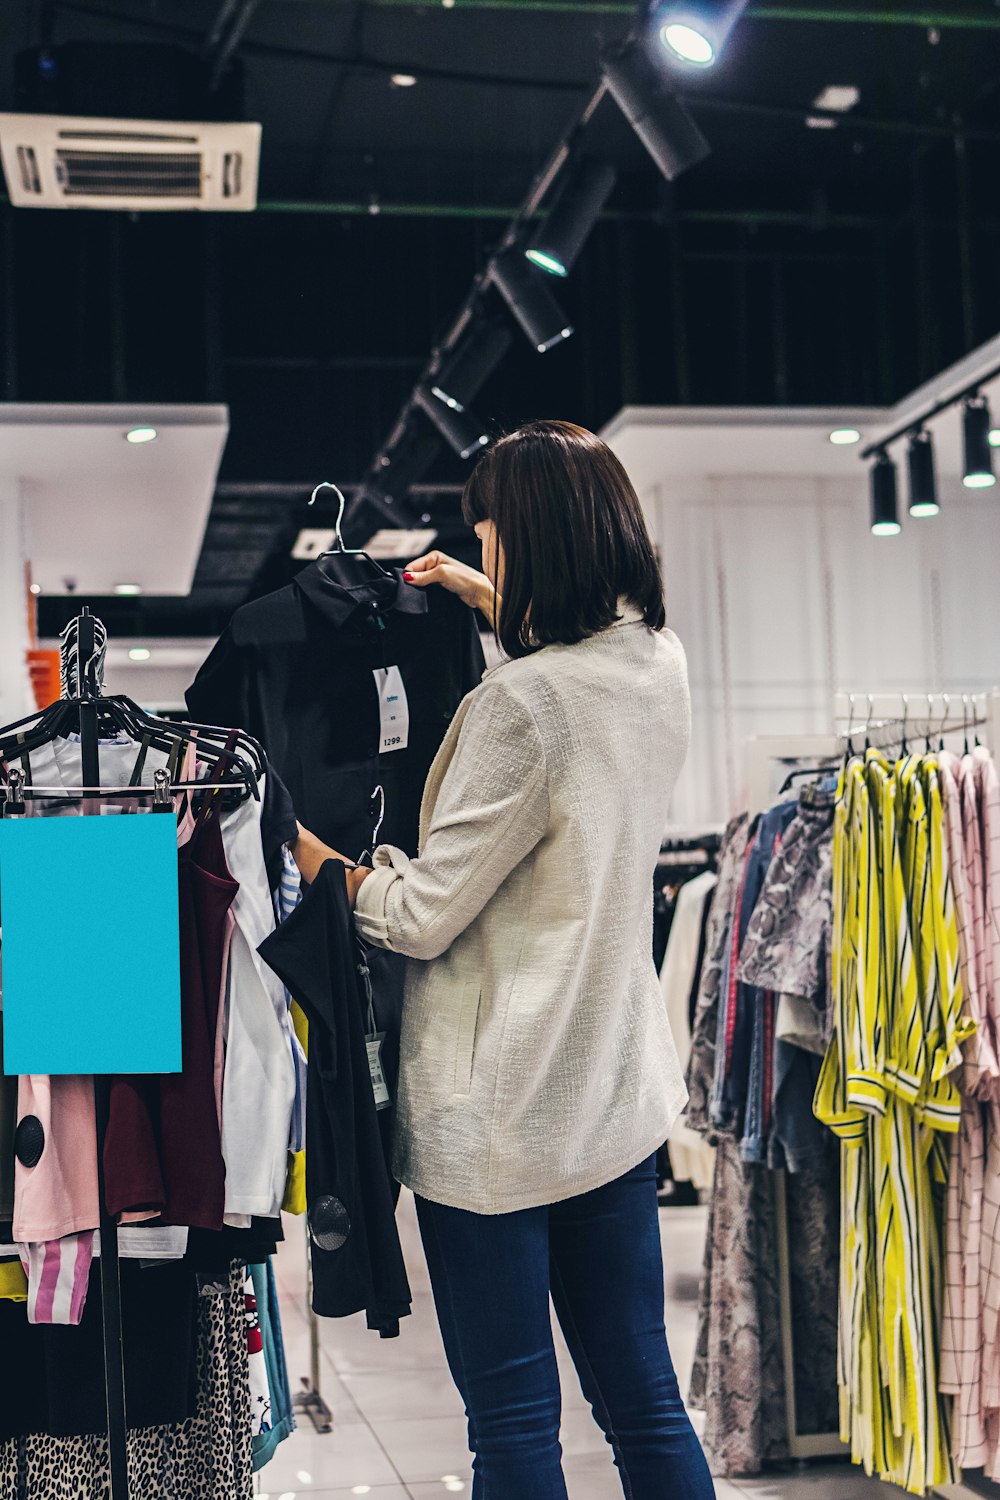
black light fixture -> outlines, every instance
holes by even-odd
[[[991,417],[987,401],[978,393],[967,398],[964,406],[963,419],[964,452],[963,483],[968,489],[980,489],[992,487],[996,482],[993,466],[993,450],[990,443]]]
[[[660,40],[670,55],[685,63],[700,67],[710,67],[717,61],[733,28],[747,6],[749,0],[670,0],[654,13]]]
[[[443,360],[440,368],[431,381],[431,389],[434,396],[452,410],[462,412],[477,395],[483,385],[505,356],[512,342],[511,331],[498,319],[489,322],[483,321],[467,333],[458,347]]]
[[[572,335],[573,329],[543,279],[542,273],[526,262],[523,251],[514,245],[495,259],[491,268],[491,278],[513,314],[529,339],[540,353],[546,352]]]
[[[898,514],[897,479],[896,465],[883,449],[875,457],[870,476],[871,488],[871,529],[873,536],[896,536],[901,530]]]
[[[909,514],[916,518],[932,517],[939,514],[940,507],[938,499],[933,441],[930,433],[923,427],[910,434],[907,451],[907,462],[909,493]]]
[[[608,163],[593,159],[582,159],[578,164],[569,168],[555,196],[550,210],[525,250],[525,257],[544,272],[563,277],[567,275],[601,213],[614,186],[616,175],[615,169]]]
[[[633,39],[618,51],[605,54],[602,60],[602,71],[609,91],[663,175],[670,181],[707,158],[711,148],[685,107],[673,92],[662,70],[656,67],[640,43]]]
[[[466,460],[489,443],[489,435],[483,426],[466,410],[458,411],[447,405],[422,384],[414,390],[414,399],[442,435],[461,458]]]

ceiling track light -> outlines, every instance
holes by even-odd
[[[489,434],[479,422],[466,410],[458,411],[449,406],[425,386],[421,385],[414,390],[414,400],[454,450],[465,461],[489,443]]]
[[[898,513],[897,469],[895,464],[884,450],[875,455],[870,475],[871,497],[871,531],[874,536],[886,536],[897,535],[901,529]]]
[[[432,394],[453,410],[461,412],[475,399],[485,382],[502,361],[509,349],[512,341],[511,331],[501,319],[490,322],[483,321],[466,334],[461,343],[443,359],[431,382]]]
[[[653,12],[661,43],[672,58],[695,67],[710,67],[717,61],[733,28],[747,6],[749,0],[671,0]]]
[[[526,262],[522,249],[514,245],[495,259],[489,272],[492,280],[525,333],[540,354],[546,352],[572,335],[573,329],[539,272]]]
[[[602,60],[602,70],[608,90],[665,178],[671,181],[706,158],[710,153],[710,146],[685,107],[672,90],[662,70],[656,67],[642,46],[634,38],[618,51],[606,54]]]
[[[575,262],[588,236],[599,218],[615,184],[616,173],[611,164],[594,159],[584,159],[567,171],[546,217],[535,233],[524,254],[534,265],[550,274],[565,277]]]
[[[997,483],[993,468],[993,449],[989,439],[992,425],[988,402],[978,393],[966,399],[963,412],[963,428],[964,450],[963,483],[968,489],[980,489],[992,487]]]
[[[921,428],[910,435],[907,450],[907,463],[909,498],[909,514],[915,518],[935,517],[940,511],[937,487],[933,439],[927,429]]]

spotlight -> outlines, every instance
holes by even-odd
[[[544,223],[539,227],[525,253],[526,258],[541,269],[555,275],[565,277],[575,261],[588,235],[599,217],[615,183],[616,173],[610,164],[591,159],[581,162],[578,168],[568,173],[557,193]]]
[[[414,393],[414,399],[454,450],[463,459],[467,459],[489,442],[489,435],[477,421],[466,411],[457,411],[446,405],[424,386],[418,386]]]
[[[523,253],[515,245],[495,259],[491,269],[492,280],[529,339],[541,354],[573,335],[573,330],[552,294],[534,269],[526,263]]]
[[[930,517],[938,514],[940,509],[937,493],[933,440],[927,430],[921,429],[910,435],[907,453],[907,460],[909,487],[909,514],[916,518]]]
[[[855,445],[860,441],[861,435],[860,430],[853,428],[839,428],[829,432],[829,442],[834,445],[841,446]]]
[[[505,356],[512,341],[511,331],[501,320],[483,323],[468,334],[453,352],[444,359],[431,388],[437,398],[454,411],[464,411],[467,403],[473,401],[483,385]]]
[[[993,471],[992,448],[990,442],[991,420],[989,406],[983,397],[977,395],[966,399],[963,416],[964,454],[963,484],[969,489],[991,488],[997,482]]]
[[[709,145],[682,103],[671,90],[668,81],[634,39],[619,51],[604,55],[602,69],[609,91],[664,176],[671,181],[706,158],[710,151]]]
[[[897,490],[897,472],[895,464],[884,451],[876,456],[871,472],[871,496],[872,534],[878,536],[889,536],[898,534],[901,529],[898,517]]]
[[[150,426],[132,428],[124,434],[126,441],[133,445],[142,445],[156,440],[158,436],[158,430]]]
[[[114,584],[113,589],[114,594],[120,596],[137,596],[143,594],[142,586],[136,583],[123,583]]]
[[[706,68],[716,62],[731,31],[747,5],[747,0],[682,0],[681,3],[670,3],[660,8],[656,15],[660,38],[669,53],[683,62]]]
[[[128,654],[129,659],[136,662],[141,662],[149,660],[151,656],[151,652],[148,648],[140,647],[134,647],[129,649]]]

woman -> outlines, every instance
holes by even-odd
[[[366,941],[409,955],[394,1169],[413,1191],[449,1366],[467,1407],[477,1500],[566,1500],[560,1445],[560,1388],[549,1313],[550,1294],[586,1394],[614,1452],[625,1494],[635,1500],[710,1500],[714,1486],[681,1400],[663,1329],[663,1281],[653,1157],[687,1098],[652,962],[652,877],[676,779],[689,743],[689,700],[683,648],[665,627],[661,580],[637,497],[620,462],[594,434],[564,422],[535,422],[498,441],[481,459],[466,488],[462,510],[482,543],[482,575],[437,551],[412,563],[408,578],[416,587],[443,585],[486,614],[507,656],[461,704],[429,776],[422,809],[419,859],[388,846],[377,849],[373,868],[347,871],[358,929]],[[307,879],[332,852],[304,831],[295,853]]]

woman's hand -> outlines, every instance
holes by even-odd
[[[353,911],[360,886],[372,871],[367,867],[354,867],[352,861],[330,847],[298,823],[299,836],[291,851],[303,879],[308,885],[313,882],[323,864],[330,859],[340,860],[346,866],[345,873],[350,904]]]
[[[438,584],[456,595],[470,607],[478,608],[492,625],[496,596],[494,588],[486,575],[436,549],[411,562],[403,576],[406,581],[418,587],[426,587],[431,584]]]

